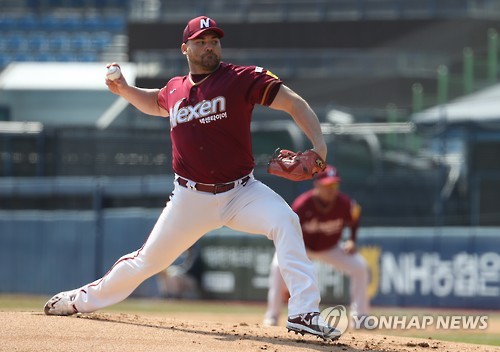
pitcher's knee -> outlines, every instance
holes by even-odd
[[[299,218],[294,212],[290,210],[289,212],[282,212],[277,216],[275,216],[274,221],[270,229],[267,233],[267,237],[272,240],[277,240],[281,235],[301,237],[301,230]]]
[[[169,264],[164,262],[162,257],[157,258],[153,258],[150,256],[138,255],[133,262],[127,263],[130,265],[136,270],[141,272],[141,275],[145,277],[150,277],[165,269]]]

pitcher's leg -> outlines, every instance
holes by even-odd
[[[91,312],[119,302],[127,297],[145,280],[168,266],[184,251],[188,248],[205,233],[213,229],[221,226],[219,219],[217,207],[213,202],[213,197],[205,197],[187,189],[176,187],[171,200],[163,211],[144,245],[138,250],[120,258],[107,273],[101,278],[76,290],[70,291],[73,308],[80,312]],[[196,213],[197,221],[192,220],[192,215]],[[49,308],[48,314],[58,314],[51,313]]]
[[[286,285],[281,275],[278,264],[277,256],[276,253],[273,257],[270,267],[269,282],[269,286],[267,298],[267,310],[264,317],[264,324],[270,326],[277,325],[280,317],[283,305],[285,292],[287,293]]]
[[[281,274],[291,295],[288,306],[288,315],[296,315],[301,313],[318,311],[320,298],[314,266],[307,256],[298,217],[284,200],[270,188],[258,181],[253,180],[239,190],[233,201],[226,208],[227,226],[240,231],[257,234],[264,234],[273,241],[275,246]]]

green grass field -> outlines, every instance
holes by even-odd
[[[136,314],[179,314],[196,319],[196,314],[200,314],[201,319],[209,318],[215,320],[224,315],[226,320],[228,316],[234,315],[234,320],[239,321],[243,318],[260,323],[266,307],[263,302],[254,303],[238,302],[169,300],[147,299],[138,299],[130,298],[102,311]],[[438,340],[461,342],[487,345],[500,346],[500,312],[453,310],[443,310],[395,308],[386,308],[374,307],[372,314],[376,316],[385,315],[403,316],[442,315],[488,315],[488,328],[483,330],[446,329],[406,330],[374,330],[373,333],[395,336],[417,337]],[[42,311],[44,304],[49,297],[18,295],[0,295],[0,311]]]

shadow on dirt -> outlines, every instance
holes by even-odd
[[[162,329],[196,335],[197,336],[201,335],[210,337],[216,340],[226,341],[249,340],[262,344],[261,349],[268,350],[273,350],[273,347],[281,347],[288,346],[298,348],[302,347],[311,350],[326,352],[336,351],[355,352],[367,351],[366,347],[359,349],[337,341],[333,342],[329,341],[317,340],[312,336],[304,336],[304,338],[295,338],[291,332],[289,336],[284,333],[276,333],[275,331],[257,332],[253,327],[243,323],[236,325],[224,324],[218,324],[214,326],[204,322],[200,323],[200,326],[193,325],[193,322],[183,323],[162,322],[146,317],[128,314],[117,314],[94,313],[90,314],[83,314],[76,316],[79,318],[105,322],[134,325],[156,329]],[[382,350],[373,349],[369,349],[370,352],[382,352]]]

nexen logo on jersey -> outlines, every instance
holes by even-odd
[[[317,220],[319,219],[314,218],[309,221],[304,223],[302,228],[308,232],[315,233],[320,232],[326,235],[331,235],[340,231],[344,227],[343,219],[337,219],[321,222]]]
[[[180,108],[180,106],[185,99],[185,98],[180,100],[169,110],[171,127],[173,128],[180,124],[188,122],[194,119],[198,119],[200,123],[207,124],[219,120],[227,118],[226,105],[226,99],[222,95],[211,100],[204,100],[193,106],[187,106]]]

